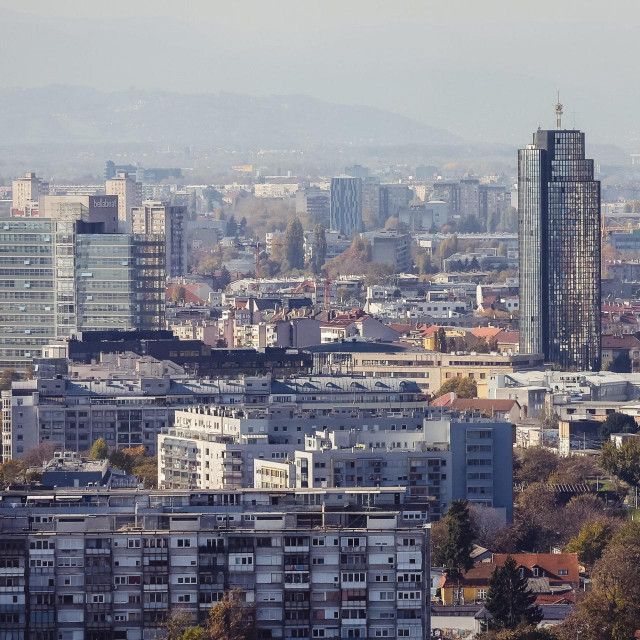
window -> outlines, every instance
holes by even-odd
[[[486,599],[487,595],[487,589],[478,589],[477,592],[477,599],[482,600]]]
[[[178,548],[182,548],[191,547],[191,539],[177,539],[177,546]]]
[[[558,575],[567,576],[568,574],[568,570],[566,569],[559,569],[558,571]]]

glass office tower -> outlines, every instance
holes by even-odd
[[[330,197],[330,222],[331,230],[335,230],[349,236],[362,230],[362,182],[361,178],[343,177],[331,178]]]
[[[594,179],[593,160],[585,158],[585,134],[576,130],[537,130],[532,144],[519,151],[518,166],[520,291],[520,351],[524,353],[543,353],[547,361],[567,370],[600,370],[600,183]]]

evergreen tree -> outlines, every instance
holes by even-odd
[[[106,442],[103,438],[98,438],[94,443],[92,447],[88,456],[90,460],[105,460],[108,456],[108,450]]]
[[[317,224],[314,230],[312,263],[312,269],[314,274],[319,274],[326,260],[327,244],[325,230],[321,224]]]
[[[489,582],[489,589],[485,606],[492,615],[491,627],[501,629],[514,629],[523,623],[534,625],[540,622],[542,618],[542,613],[539,607],[534,604],[536,598],[535,594],[529,591],[526,578],[520,574],[516,562],[512,557],[508,557],[502,567],[496,567]]]
[[[435,350],[441,353],[447,353],[447,342],[446,333],[443,327],[440,327],[437,331],[435,335]]]
[[[468,504],[467,500],[453,500],[449,506],[445,520],[447,524],[447,538],[442,550],[442,563],[449,577],[459,577],[463,572],[473,567],[473,561],[471,557],[474,537],[470,519]]]
[[[286,228],[284,236],[284,266],[286,270],[300,269],[304,269],[304,231],[302,225],[297,217],[293,217],[289,222]]]

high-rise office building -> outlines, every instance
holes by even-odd
[[[116,176],[105,181],[105,187],[106,195],[114,195],[118,196],[118,213],[119,229],[121,232],[130,233],[132,229],[131,212],[132,207],[138,207],[142,205],[142,184],[136,181],[136,177],[130,175],[125,172],[119,172]]]
[[[600,370],[600,183],[594,179],[593,160],[585,158],[585,136],[581,131],[561,129],[562,106],[557,104],[558,130],[538,130],[534,135],[532,144],[519,151],[518,161],[520,292],[520,353],[543,353],[547,361],[571,370]]]
[[[165,239],[166,267],[167,277],[180,277],[186,275],[187,271],[186,211],[186,207],[182,205],[170,205],[166,203],[155,201],[145,201],[141,206],[131,208],[132,229],[134,234],[141,234],[164,235]]]
[[[331,229],[339,231],[344,234],[350,235],[361,230],[362,226],[362,182],[361,178],[346,177],[331,178],[330,211],[330,217]]]
[[[108,329],[161,328],[164,322],[165,238],[159,235],[134,236],[129,234],[104,233],[105,222],[91,222],[86,208],[76,202],[62,208],[58,218],[9,218],[0,223],[0,297],[3,313],[0,317],[0,367],[24,371],[32,359],[41,355],[43,346],[58,338],[66,338],[77,331],[92,329]]]
[[[27,172],[24,178],[17,179],[12,182],[12,207],[13,215],[28,216],[34,211],[38,209],[39,200],[41,196],[48,194],[49,190],[48,184],[42,181],[42,179],[37,177],[35,173]]]

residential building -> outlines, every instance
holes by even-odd
[[[300,185],[297,183],[259,183],[254,186],[254,194],[256,198],[286,198],[296,194]]]
[[[115,177],[106,180],[105,185],[105,189],[106,195],[114,195],[118,196],[118,212],[119,230],[129,234],[132,230],[131,208],[142,206],[142,184],[136,181],[136,177],[124,172],[118,172]]]
[[[402,273],[410,270],[413,264],[411,253],[411,236],[406,233],[401,233],[394,231],[379,231],[373,234],[366,234],[371,244],[371,258],[372,262],[391,265],[397,271]]]
[[[180,205],[170,205],[166,203],[155,201],[144,201],[140,207],[135,206],[131,208],[132,229],[134,234],[163,235],[165,239],[165,254],[166,274],[167,278],[175,278],[187,275],[187,248],[186,225],[186,206]]]
[[[420,205],[416,205],[400,209],[398,214],[399,222],[407,225],[411,231],[429,231],[434,227],[438,229],[447,224],[449,216],[449,206],[447,202],[440,200],[433,200]]]
[[[362,182],[361,178],[343,177],[336,177],[331,179],[330,204],[330,224],[331,230],[336,230],[346,235],[350,236],[362,230]]]
[[[39,178],[32,172],[27,172],[23,178],[12,181],[12,215],[23,216],[29,217],[38,211],[40,197],[49,193],[49,185]]]
[[[211,607],[229,591],[239,588],[243,601],[252,606],[260,638],[422,638],[430,636],[428,590],[422,586],[429,583],[429,534],[427,502],[409,499],[402,487],[376,489],[258,490],[206,492],[92,491],[37,491],[4,493],[0,501],[0,531],[0,572],[11,577],[3,589],[3,628],[12,635],[31,640],[120,638],[130,640],[166,638],[166,618],[177,610],[188,613],[193,624],[204,623]]]
[[[602,352],[601,357],[603,369],[608,369],[613,361],[620,356],[624,356],[628,358],[630,363],[630,371],[636,373],[640,372],[640,340],[634,336],[630,335],[618,336],[608,335],[604,334],[601,339],[602,341],[601,346]]]
[[[379,220],[382,225],[391,217],[399,217],[399,212],[403,209],[407,208],[412,199],[412,192],[407,184],[381,184],[379,188],[379,196],[380,200],[379,209]]]
[[[322,189],[315,187],[306,187],[296,192],[296,213],[306,215],[309,221],[313,224],[321,224],[328,229],[330,222],[330,190]]]
[[[532,554],[493,554],[492,562],[477,562],[473,568],[463,572],[461,577],[452,578],[444,575],[441,584],[441,599],[445,605],[483,602],[487,597],[490,579],[496,567],[502,567],[509,556],[514,559],[522,576],[527,579],[531,591],[536,593],[537,597],[546,604],[550,604],[549,599],[541,596],[553,595],[557,604],[574,603],[576,592],[580,585],[578,558],[576,553],[534,553]]]
[[[356,337],[379,340],[387,342],[392,342],[399,337],[398,333],[380,321],[365,313],[358,309],[336,316],[320,326],[320,344],[342,342],[348,338]]]
[[[559,128],[555,130],[539,130],[534,133],[532,144],[519,151],[518,160],[520,295],[520,353],[544,353],[545,360],[568,370],[599,370],[601,354],[600,281],[600,182],[594,179],[593,160],[585,158],[585,135],[579,131]],[[557,105],[561,115],[562,105]]]
[[[480,197],[479,180],[472,178],[465,178],[460,180],[458,185],[459,193],[458,212],[461,216],[468,217],[479,217],[480,211]]]

